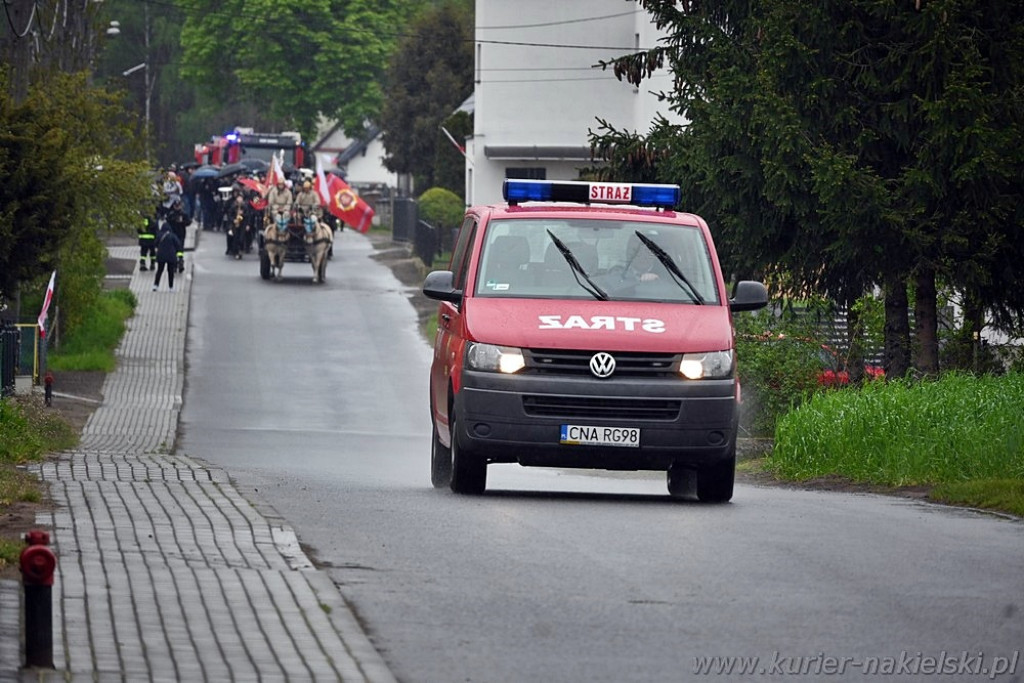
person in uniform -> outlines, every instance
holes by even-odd
[[[277,183],[269,191],[267,195],[267,213],[270,224],[276,224],[282,214],[286,220],[289,218],[293,204],[293,195],[286,185],[284,178],[278,178]]]
[[[236,190],[233,194],[230,212],[230,222],[227,234],[227,254],[237,259],[241,259],[245,248],[246,232],[250,229],[249,218],[244,197],[241,191]]]
[[[155,269],[157,226],[157,220],[155,216],[144,216],[140,218],[140,223],[137,230],[140,253],[139,267],[140,271],[147,271],[147,269]]]
[[[186,230],[191,221],[184,211],[180,198],[171,207],[166,217],[167,224],[178,238],[178,241],[181,246],[177,253],[177,268],[178,272],[184,272],[184,245],[186,234]]]
[[[183,243],[171,228],[170,223],[165,223],[157,238],[157,267],[152,291],[158,291],[163,271],[167,268],[169,291],[174,291],[174,284],[176,260],[179,254],[183,253]]]
[[[314,189],[310,180],[303,181],[302,187],[295,199],[295,206],[301,213],[303,218],[312,217],[319,221],[322,215],[322,211],[320,197]]]

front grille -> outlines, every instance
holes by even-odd
[[[562,350],[558,349],[524,349],[527,373],[572,376],[592,375],[589,365],[592,356],[598,351]],[[663,353],[610,352],[616,362],[616,367],[613,377],[644,378],[672,377],[678,364],[677,354]]]
[[[576,396],[538,395],[528,395],[523,397],[523,406],[526,414],[533,417],[554,417],[568,419],[612,419],[625,422],[642,420],[673,421],[678,417],[682,403],[676,399],[603,398]]]

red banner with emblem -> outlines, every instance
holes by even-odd
[[[327,174],[326,181],[329,200],[326,206],[331,213],[359,232],[366,233],[370,228],[372,219],[375,214],[373,208],[362,199],[358,195],[345,181],[333,174]]]

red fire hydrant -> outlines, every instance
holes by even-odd
[[[20,556],[20,567],[23,578],[25,619],[25,645],[26,667],[53,668],[53,638],[52,589],[57,558],[49,546],[50,538],[47,532],[40,530],[32,530],[25,534],[26,546]]]

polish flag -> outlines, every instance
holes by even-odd
[[[284,179],[284,175],[281,160],[275,153],[272,157],[270,167],[267,174],[265,186],[268,190]]]
[[[320,154],[316,154],[316,187],[322,206],[329,206],[331,202],[331,196],[323,165],[322,159]]]
[[[51,304],[54,292],[56,271],[53,271],[45,294],[42,308],[37,320],[39,327],[40,338],[45,338],[46,332],[46,325],[48,314],[48,310]]]

